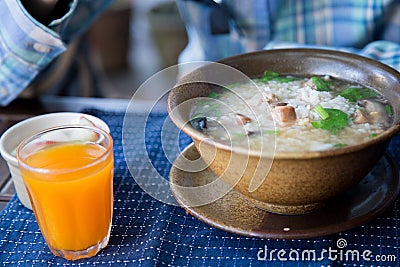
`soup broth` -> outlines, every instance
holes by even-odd
[[[390,126],[392,113],[392,108],[384,97],[376,90],[356,84],[326,76],[302,77],[282,76],[274,72],[266,71],[263,77],[244,83],[235,84],[222,88],[217,88],[207,97],[199,98],[191,111],[191,125],[219,142],[258,150],[264,144],[275,144],[277,151],[297,152],[333,149],[358,144],[374,138]]]

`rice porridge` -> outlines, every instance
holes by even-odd
[[[274,72],[266,71],[263,77],[245,83],[235,84],[222,88],[217,88],[207,97],[199,98],[191,111],[191,125],[219,142],[256,149],[260,147],[264,142],[275,143],[277,151],[297,152],[333,149],[361,143],[374,138],[390,126],[392,113],[392,108],[378,91],[356,84],[343,81],[327,76],[302,77],[282,76]]]

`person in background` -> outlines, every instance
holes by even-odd
[[[394,0],[270,0],[251,0],[247,1],[237,0],[176,0],[178,8],[187,30],[189,41],[187,46],[179,56],[179,63],[198,61],[215,61],[228,56],[264,49],[303,47],[325,48],[345,51],[359,54],[373,58],[400,70],[400,0]]]
[[[73,40],[77,39],[88,27],[100,13],[108,7],[113,0],[2,0],[0,2],[0,105],[4,106],[9,104],[13,100],[23,91],[36,79],[45,72],[51,71],[53,62],[68,49]]]

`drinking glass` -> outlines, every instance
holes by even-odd
[[[113,141],[111,136],[106,132],[98,128],[89,126],[70,125],[51,128],[38,133],[21,142],[17,150],[17,157],[20,169],[33,209],[37,222],[49,248],[55,255],[70,260],[74,260],[94,256],[108,243],[112,221],[113,205]]]

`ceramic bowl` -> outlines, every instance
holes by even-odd
[[[181,103],[190,103],[191,99],[208,96],[213,88],[209,84],[182,81],[203,80],[210,73],[214,72],[209,65],[202,66],[182,78],[170,92],[167,102],[169,114],[173,122],[181,129],[192,138],[195,145],[200,154],[211,170],[258,207],[275,213],[288,214],[304,214],[320,208],[329,199],[343,192],[359,182],[364,177],[368,174],[384,153],[392,136],[399,131],[400,109],[400,74],[395,70],[374,60],[359,56],[342,52],[314,49],[282,49],[263,51],[243,54],[221,60],[220,63],[224,64],[238,70],[251,78],[261,76],[265,70],[275,71],[281,74],[305,76],[318,75],[329,75],[335,78],[354,82],[377,89],[389,100],[389,104],[393,107],[393,122],[389,128],[375,138],[360,144],[331,150],[308,152],[278,152],[273,155],[265,155],[255,151],[239,149],[213,140],[190,125],[189,108]],[[270,166],[266,172],[266,176],[255,190],[250,185],[254,172],[261,166]]]
[[[32,209],[27,191],[26,190],[18,165],[17,159],[15,153],[17,147],[22,140],[40,131],[50,128],[63,125],[79,124],[92,125],[96,126],[108,132],[110,131],[108,125],[103,120],[88,114],[72,112],[60,112],[56,113],[51,113],[32,117],[17,123],[5,131],[0,138],[0,152],[2,156],[6,161],[16,190],[17,196],[25,207]]]

